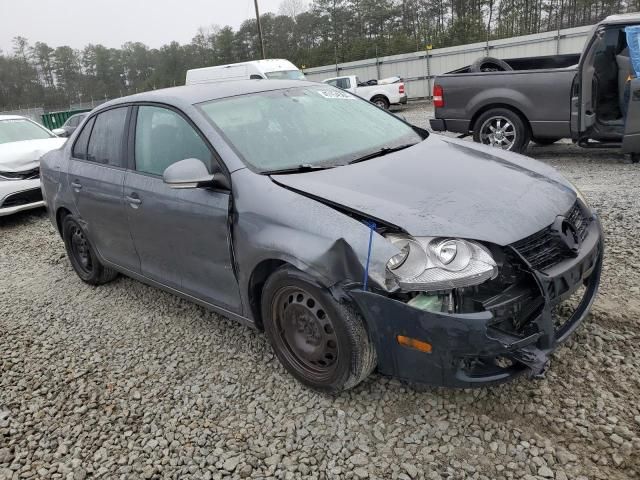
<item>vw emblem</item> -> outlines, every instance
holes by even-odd
[[[567,251],[575,255],[577,255],[582,243],[582,239],[579,234],[576,227],[566,217],[558,216],[551,228],[554,234],[557,238],[559,242],[564,248]]]

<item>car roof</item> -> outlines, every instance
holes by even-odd
[[[598,24],[625,24],[640,23],[640,12],[635,12],[631,13],[612,15],[607,17]]]
[[[106,108],[115,105],[134,102],[156,102],[179,105],[185,103],[193,105],[213,100],[230,97],[297,87],[314,86],[318,83],[300,80],[234,80],[236,81],[206,83],[155,90],[124,97],[104,103],[98,109]]]
[[[19,119],[24,120],[28,120],[26,117],[17,115],[0,115],[0,121],[5,120],[15,120]]]

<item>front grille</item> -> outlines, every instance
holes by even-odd
[[[572,253],[565,248],[558,240],[550,226],[524,239],[514,243],[512,245],[531,265],[536,270],[543,270],[553,266],[568,258],[572,258]],[[577,200],[570,210],[565,216],[568,222],[572,224],[583,241],[586,238],[589,224],[589,219],[584,216],[582,208]]]
[[[11,194],[6,197],[4,201],[0,206],[2,208],[7,208],[19,206],[37,202],[42,201],[43,199],[41,190],[39,188],[22,192]]]
[[[39,178],[39,168],[35,168],[27,171],[17,172],[6,172],[0,171],[0,178],[11,180],[26,180],[35,179]]]

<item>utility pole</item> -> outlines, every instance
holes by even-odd
[[[258,0],[254,0],[255,10],[257,23],[257,27],[260,45],[262,59],[266,59],[264,43],[262,33],[258,4]]]

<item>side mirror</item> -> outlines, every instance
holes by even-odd
[[[211,174],[204,163],[200,160],[195,158],[191,158],[179,161],[167,167],[163,174],[163,180],[169,187],[179,189],[210,187],[226,187],[226,179],[218,174]]]
[[[57,129],[53,129],[52,132],[53,134],[59,137],[67,137],[67,133],[65,129],[61,128],[55,128]]]

